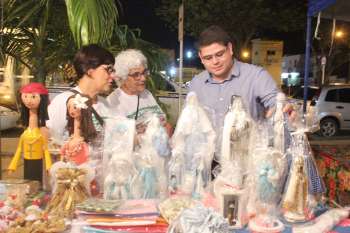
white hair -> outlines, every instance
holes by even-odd
[[[144,68],[147,68],[147,59],[140,50],[132,49],[128,49],[121,52],[116,56],[115,61],[114,67],[116,71],[116,76],[122,81],[127,79],[130,69],[136,68],[140,66],[144,66]]]

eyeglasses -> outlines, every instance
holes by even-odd
[[[115,73],[115,70],[113,66],[111,65],[109,65],[105,67],[104,68],[109,75],[110,75]]]
[[[150,75],[150,71],[147,69],[146,69],[142,72],[137,72],[129,74],[127,75],[135,79],[139,79],[142,77],[140,76],[146,77]]]
[[[221,50],[214,54],[210,55],[203,56],[202,59],[203,61],[208,62],[212,61],[214,57],[218,59],[221,59],[224,55],[226,52],[228,47],[225,47],[225,48]]]

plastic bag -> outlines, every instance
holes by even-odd
[[[168,233],[230,233],[228,222],[221,215],[211,209],[205,207],[201,205],[196,205],[195,207],[183,210],[178,219],[169,226]]]
[[[105,133],[103,153],[103,160],[102,165],[104,169],[101,169],[104,173],[103,187],[104,199],[124,199],[133,198],[134,194],[134,182],[137,175],[137,171],[134,164],[132,156],[133,156],[133,152],[135,129],[135,121],[124,117],[117,117],[113,118],[110,118],[105,121]]]
[[[141,181],[141,185],[140,190],[142,190],[141,198],[149,199],[150,198],[165,198],[167,194],[168,184],[167,169],[166,164],[167,158],[170,154],[170,149],[168,140],[168,136],[164,128],[161,126],[159,118],[157,115],[152,115],[148,121],[147,127],[145,133],[140,136],[140,143],[137,149],[136,153],[134,153],[136,166],[138,170],[138,176]]]
[[[196,95],[192,92],[187,95],[186,104],[179,118],[172,140],[172,156],[169,163],[169,180],[171,190],[175,191],[179,189],[195,198],[201,198],[201,195],[209,185],[210,177],[211,165],[214,154],[215,146],[215,133],[205,112],[198,102]]]

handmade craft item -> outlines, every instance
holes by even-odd
[[[135,186],[135,181],[138,173],[130,156],[132,156],[127,153],[123,153],[119,152],[114,154],[111,159],[108,166],[108,173],[105,179],[104,184],[104,199],[111,200],[124,199],[122,200],[128,199],[135,198],[135,194],[134,190]]]
[[[224,217],[228,219],[230,226],[236,228],[241,228],[246,220],[243,220],[242,204],[243,184],[244,177],[247,170],[247,165],[250,134],[251,120],[250,116],[246,111],[242,100],[240,96],[232,96],[231,104],[225,118],[222,140],[221,155],[221,172],[219,173],[214,181],[214,193],[219,203],[221,212]]]
[[[286,101],[286,97],[285,97],[284,93],[278,93],[276,97],[276,104],[275,111],[272,117],[273,127],[273,145],[274,149],[283,154],[285,153],[289,145],[289,142],[287,120],[283,111],[283,108]]]
[[[143,190],[141,198],[147,199],[152,198],[164,198],[167,194],[167,190],[168,186],[166,168],[166,159],[170,154],[170,149],[168,141],[168,137],[165,129],[161,126],[159,118],[157,115],[153,115],[148,119],[147,128],[144,134],[140,135],[140,143],[138,148],[135,154],[136,158],[135,160],[136,166],[139,171],[139,176],[141,180],[142,185],[141,190]]]
[[[197,232],[206,233],[230,233],[228,222],[223,217],[223,216],[216,212],[211,209],[205,207],[201,205],[197,205],[193,207],[183,210],[177,219],[169,226],[168,233],[199,233]]]
[[[319,233],[323,233],[332,232],[331,230],[342,220],[343,220],[349,217],[349,213],[350,213],[349,209],[343,208],[338,208],[334,209],[331,209],[321,215],[311,222],[309,222],[303,225],[298,225],[293,227],[292,231],[294,232],[292,233],[312,233],[316,232]]]
[[[51,160],[47,145],[47,135],[43,134],[41,128],[46,126],[46,120],[48,120],[47,106],[48,104],[48,90],[40,83],[30,83],[30,84],[23,86],[20,91],[21,95],[21,118],[23,126],[27,127],[20,137],[16,152],[8,168],[11,171],[16,171],[19,160],[23,154],[24,166],[24,179],[35,180],[42,182],[43,170],[43,159],[45,159],[45,166],[46,170],[50,169],[52,163]]]
[[[201,195],[209,184],[211,172],[211,164],[213,159],[215,147],[215,140],[216,136],[209,119],[203,109],[198,102],[196,95],[192,92],[187,95],[185,106],[181,113],[173,136],[172,137],[172,155],[169,167],[169,175],[172,186],[173,184],[172,190],[180,190],[191,195],[195,198],[201,198]]]
[[[46,210],[49,214],[53,214],[62,217],[72,217],[76,204],[83,202],[84,200],[88,198],[89,194],[88,189],[85,184],[92,180],[87,180],[90,175],[87,173],[90,172],[86,169],[82,169],[77,167],[72,167],[68,163],[66,167],[62,166],[52,171],[52,175],[55,177],[55,181],[56,185],[51,199],[47,205]]]
[[[170,196],[170,197],[159,204],[159,209],[162,216],[166,221],[170,224],[179,216],[184,209],[191,208],[195,206],[196,202],[190,198],[186,196]]]
[[[308,181],[306,167],[305,159],[301,156],[294,156],[289,177],[289,180],[287,184],[283,200],[282,201],[283,215],[286,220],[290,222],[301,222],[307,220],[307,205],[308,185]]]
[[[95,138],[97,134],[92,120],[92,102],[89,98],[84,96],[81,94],[76,94],[68,98],[67,103],[67,128],[70,136],[69,140],[65,143],[61,149],[61,153],[63,160],[72,162],[79,165],[88,161],[89,152],[89,148],[87,143]]]

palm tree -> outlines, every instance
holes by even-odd
[[[117,25],[118,13],[118,9],[116,3],[120,5],[119,1],[111,0],[67,0],[63,1],[55,0],[7,0],[4,4],[4,22],[1,31],[2,41],[0,55],[4,59],[5,55],[9,55],[13,57],[18,61],[28,67],[34,76],[35,81],[44,82],[47,74],[52,72],[63,66],[71,61],[76,50],[83,45],[91,43],[97,43],[109,49],[115,54],[124,49],[129,48],[137,48],[143,51],[149,60],[150,68],[155,80],[159,80],[156,71],[160,70],[164,65],[167,60],[166,56],[160,51],[158,46],[141,39],[141,32],[137,29],[130,29],[125,25]],[[155,85],[150,81],[150,87]]]
[[[4,2],[4,16],[3,27],[1,30],[2,41],[0,54],[3,60],[6,55],[10,55],[29,68],[35,79],[35,81],[44,82],[47,74],[52,71],[57,69],[59,65],[71,59],[75,50],[82,45],[90,43],[98,43],[102,45],[110,45],[110,39],[114,28],[117,22],[118,11],[113,0],[66,0],[65,2],[54,0],[8,0]]]

